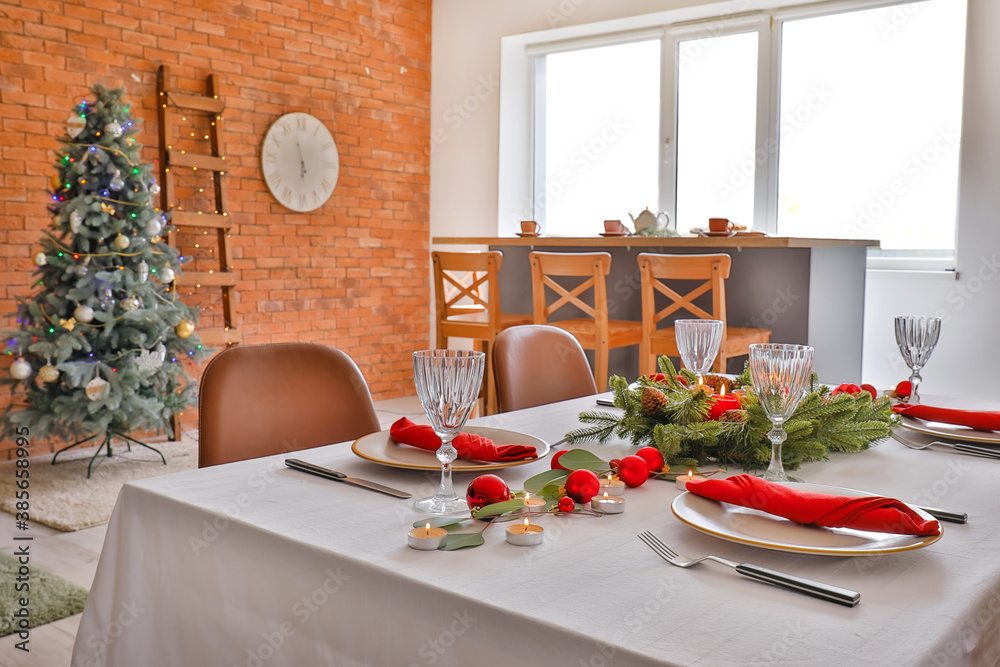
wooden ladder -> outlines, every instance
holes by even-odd
[[[205,346],[231,346],[240,343],[242,338],[236,327],[233,300],[237,279],[231,269],[232,263],[228,239],[233,220],[229,215],[227,189],[224,177],[227,167],[224,155],[221,116],[225,105],[215,73],[207,75],[205,96],[171,90],[169,68],[162,64],[158,71],[159,162],[161,209],[171,213],[171,224],[165,228],[167,242],[185,254],[187,249],[179,248],[178,231],[201,229],[207,234],[214,229],[217,240],[218,269],[199,270],[185,271],[176,278],[173,288],[184,287],[204,290],[221,289],[221,326],[198,327],[197,333]],[[181,211],[175,198],[178,190],[177,175],[178,169],[200,170],[210,173],[214,200],[214,211]],[[175,126],[179,118],[184,119],[187,114],[202,114],[208,122],[207,135],[210,150],[205,153],[176,149]],[[172,419],[175,438],[181,432],[177,415]]]

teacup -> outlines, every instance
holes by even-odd
[[[712,232],[724,232],[731,231],[733,227],[733,222],[726,218],[709,218],[709,230]]]
[[[623,224],[620,220],[604,220],[604,225],[605,233],[615,234],[627,232]]]
[[[525,234],[538,234],[540,230],[540,225],[535,221],[520,221],[521,232]]]

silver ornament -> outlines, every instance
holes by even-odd
[[[43,266],[47,264],[47,255],[43,252],[38,252],[34,258],[34,260],[37,266]]]
[[[137,359],[137,365],[140,371],[146,373],[153,373],[161,367],[165,359],[166,350],[161,342],[154,350],[142,350]]]
[[[74,209],[70,214],[69,219],[71,232],[76,233],[78,232],[82,222],[82,219],[78,211]]]
[[[59,370],[54,366],[48,363],[40,369],[38,375],[41,380],[45,383],[52,383],[58,380],[59,374]]]
[[[121,190],[125,187],[125,183],[121,176],[120,171],[116,170],[112,178],[109,183],[110,189],[117,191]]]
[[[157,184],[156,183],[152,183],[149,188],[149,192],[154,195],[159,194],[161,190],[161,187]]]
[[[145,261],[141,261],[138,267],[139,278],[141,283],[145,283],[147,281],[149,273],[149,266]]]
[[[80,304],[75,309],[72,316],[79,322],[84,323],[88,323],[93,320],[94,312],[90,306],[84,304]]]
[[[121,125],[117,121],[113,121],[105,126],[105,132],[112,135],[114,137],[119,137],[122,135],[123,129]]]
[[[120,234],[114,239],[113,243],[116,248],[120,250],[124,250],[128,248],[130,244],[130,240],[126,235]]]
[[[175,279],[175,273],[173,269],[169,266],[165,266],[160,270],[159,275],[160,281],[165,284],[172,283]]]
[[[162,225],[158,219],[152,217],[146,224],[144,228],[145,233],[151,237],[154,237],[158,235],[162,229]]]
[[[85,386],[85,392],[88,398],[92,401],[97,401],[106,397],[109,392],[109,387],[108,382],[99,377],[95,377]]]
[[[27,378],[31,375],[32,369],[30,364],[22,358],[20,358],[12,364],[9,370],[12,377],[17,380],[23,380]]]
[[[128,311],[132,311],[138,309],[141,305],[141,300],[137,297],[133,295],[122,300],[122,306],[123,310]]]

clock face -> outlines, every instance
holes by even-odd
[[[263,142],[261,162],[267,186],[276,199],[287,208],[300,212],[311,211],[323,205],[333,193],[339,175],[339,155],[333,137],[320,120],[308,113],[289,113],[278,118],[267,131]]]

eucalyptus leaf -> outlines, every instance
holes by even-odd
[[[535,493],[540,491],[558,479],[568,477],[568,471],[559,469],[554,469],[538,474],[528,479],[524,483],[524,490]]]
[[[475,532],[473,533],[453,533],[446,535],[438,549],[446,551],[477,547],[484,544],[485,540],[481,532]]]
[[[412,525],[416,528],[424,527],[428,522],[433,527],[437,527],[444,528],[450,526],[457,525],[464,521],[471,520],[471,517],[429,517],[429,518],[417,520]]]
[[[487,505],[475,512],[475,517],[480,519],[495,516],[526,507],[522,499],[516,499]]]
[[[587,450],[581,449],[573,449],[568,451],[559,458],[559,464],[571,470],[585,469],[594,471],[610,469],[609,463],[601,459]]]
[[[558,500],[561,496],[559,489],[561,485],[553,484],[548,484],[536,494],[547,500]]]

